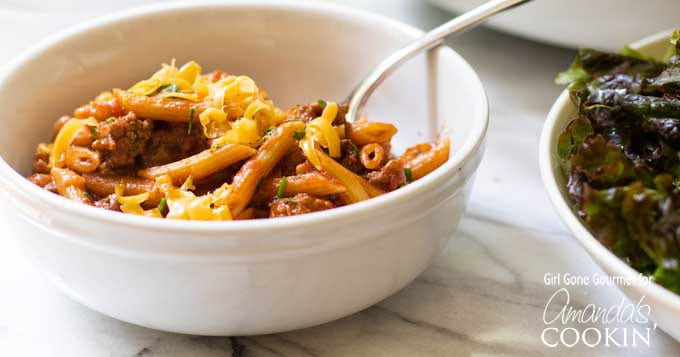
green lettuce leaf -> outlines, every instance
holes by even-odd
[[[585,88],[586,84],[591,80],[591,76],[584,70],[580,55],[579,57],[578,55],[573,62],[569,69],[558,74],[554,82],[559,85],[566,85],[570,91],[573,91]]]
[[[652,56],[646,55],[626,45],[619,52],[619,54],[625,56],[635,58],[640,60],[647,61],[655,62],[656,60],[657,59]]]
[[[633,162],[623,153],[619,147],[606,141],[601,135],[587,137],[577,149],[571,160],[572,169],[576,170],[585,175],[589,182],[602,187],[628,183],[632,180],[637,179]]]
[[[583,116],[579,116],[570,123],[558,139],[558,154],[563,160],[575,152],[575,148],[580,146],[587,137],[593,134],[593,128],[589,120]]]
[[[658,267],[654,273],[652,277],[654,281],[672,291],[676,293],[676,294],[680,294],[680,271],[665,269],[662,267]]]

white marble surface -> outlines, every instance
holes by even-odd
[[[540,335],[545,326],[541,318],[547,301],[557,288],[543,283],[545,273],[566,273],[590,275],[600,271],[561,223],[544,193],[538,172],[537,157],[538,138],[545,114],[561,89],[552,84],[553,75],[570,62],[573,52],[529,42],[479,28],[450,42],[477,70],[485,84],[491,103],[491,119],[486,156],[477,175],[477,181],[468,212],[462,221],[459,232],[433,266],[408,287],[374,307],[340,320],[313,328],[281,334],[255,337],[203,337],[172,334],[138,327],[109,318],[79,305],[57,292],[18,252],[13,242],[13,222],[0,219],[0,320],[0,356],[393,356],[584,355],[613,356],[628,355],[680,356],[680,345],[658,329],[652,332],[650,346],[636,349],[600,346],[592,349],[580,344],[572,348],[548,348],[541,343]],[[33,1],[24,2],[0,1],[0,64],[37,39],[62,26],[76,22],[102,9],[91,5],[84,14],[55,9],[56,5],[38,10]],[[353,4],[379,11],[424,28],[430,28],[446,19],[446,14],[415,0],[382,0],[367,2],[352,0]],[[574,306],[596,303],[605,306],[618,304],[623,296],[615,287],[569,287]],[[20,8],[19,15],[9,15],[5,6]],[[579,331],[585,327],[574,324]]]

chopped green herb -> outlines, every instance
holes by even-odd
[[[164,93],[176,93],[178,92],[178,88],[176,84],[174,83],[159,88],[159,92]]]
[[[97,127],[95,126],[94,125],[91,129],[91,133],[93,137],[97,137]]]
[[[320,99],[316,102],[323,108],[325,108],[327,104],[326,100]]]
[[[195,108],[192,107],[190,110],[190,115],[188,125],[188,129],[187,133],[188,135],[191,134],[193,123],[195,112]]]
[[[109,117],[109,118],[105,120],[106,125],[107,124],[110,124],[114,122],[116,119],[113,117]]]
[[[267,129],[264,134],[264,136],[271,136],[271,135],[275,130],[276,128],[274,127],[270,127],[272,128]]]
[[[359,158],[359,150],[356,144],[355,144],[351,141],[350,140],[351,147],[352,145],[353,155],[356,157],[354,158]]]
[[[92,201],[93,200],[90,194],[88,193],[90,192],[84,191],[83,193],[86,198]]]
[[[299,132],[297,132],[293,133],[293,138],[296,140],[300,140],[304,138],[305,136],[305,132],[303,131]]]
[[[167,201],[165,197],[161,198],[160,202],[157,207],[160,212],[162,213],[166,210],[167,206]]]
[[[278,190],[277,194],[277,198],[282,198],[287,182],[287,177],[285,176],[283,176],[280,181],[279,189]]]
[[[407,182],[412,182],[413,180],[412,169],[407,167],[408,168],[404,168],[404,173],[406,177]]]

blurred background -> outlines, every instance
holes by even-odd
[[[535,0],[522,8],[495,18],[488,24],[493,28],[520,36],[564,47],[586,46],[613,49],[652,33],[670,28],[680,22],[680,1],[674,0],[568,0]],[[2,45],[0,53],[0,63],[8,60],[11,56],[49,34],[80,22],[125,8],[159,2],[165,0],[121,0],[113,1],[91,0],[0,0],[0,38]],[[485,0],[308,0],[331,2],[369,9],[427,29],[439,24],[454,13],[469,9]]]

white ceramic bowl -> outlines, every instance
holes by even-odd
[[[436,131],[445,129],[453,144],[450,160],[428,176],[393,193],[347,207],[300,216],[268,220],[224,222],[194,222],[161,220],[118,214],[74,203],[31,185],[23,176],[29,173],[35,144],[49,139],[53,120],[107,88],[125,87],[153,72],[162,61],[195,59],[208,70],[218,68],[251,75],[282,107],[319,98],[343,98],[372,66],[396,48],[420,35],[422,31],[380,16],[329,5],[244,1],[240,2],[160,5],[129,11],[95,21],[48,39],[10,64],[0,76],[0,184],[3,204],[8,201],[20,234],[18,240],[58,287],[75,299],[100,312],[125,321],[162,330],[205,335],[260,334],[302,328],[339,318],[370,306],[403,288],[428,266],[455,231],[470,192],[475,171],[481,159],[488,116],[486,96],[475,71],[457,54],[447,47],[413,60],[384,83],[371,101],[368,114],[372,119],[394,122],[400,129],[395,142],[398,151],[413,143],[434,138]]]
[[[539,162],[542,178],[552,202],[561,218],[574,235],[605,272],[612,276],[618,276],[634,279],[641,275],[633,269],[602,245],[588,230],[572,210],[569,203],[570,199],[566,190],[565,178],[559,166],[560,159],[557,154],[556,147],[558,138],[577,113],[577,108],[570,100],[568,91],[564,90],[551,109],[545,122],[540,140],[539,157]],[[619,286],[634,304],[644,297],[644,302],[650,306],[652,317],[664,331],[680,342],[680,296],[654,283],[631,284]],[[634,43],[630,46],[648,54],[661,58],[668,47],[668,41],[671,31],[667,31]]]
[[[590,47],[617,50],[624,45],[642,37],[680,24],[680,2],[672,0],[536,0],[521,7],[499,15],[489,21],[489,26],[514,34],[532,39],[568,47]],[[428,0],[428,1],[451,11],[459,12],[468,10],[487,0]]]

